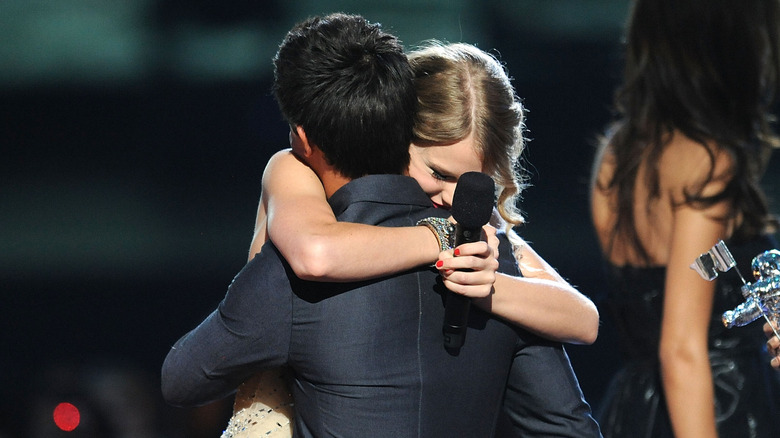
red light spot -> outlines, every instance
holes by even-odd
[[[72,431],[77,427],[80,421],[80,414],[78,409],[73,404],[67,403],[60,403],[55,407],[53,414],[53,418],[56,425],[61,429],[65,431]]]

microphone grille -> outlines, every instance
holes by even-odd
[[[457,182],[456,188],[453,195],[451,213],[454,219],[463,227],[474,228],[480,227],[488,222],[491,216],[494,204],[495,186],[493,179],[486,174],[479,172],[468,172],[461,175]]]

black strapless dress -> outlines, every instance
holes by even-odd
[[[604,304],[615,324],[624,367],[614,376],[597,412],[604,438],[658,438],[673,437],[662,389],[657,358],[661,324],[665,271],[664,267],[643,268],[609,266],[608,270],[609,292]],[[740,289],[742,283],[737,273],[733,269],[720,275],[716,282],[716,288],[709,332],[709,352],[714,382],[717,426],[721,438],[761,437],[780,438],[780,372],[769,367],[769,357],[766,351],[766,339],[762,331],[763,320],[758,320],[743,327],[726,329],[721,322],[721,315],[744,301]],[[752,258],[768,249],[777,248],[776,243],[769,237],[743,244],[727,243],[737,262],[737,267],[748,282],[754,281],[750,271]]]

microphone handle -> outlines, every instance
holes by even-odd
[[[450,349],[458,349],[464,345],[471,302],[471,298],[448,290],[445,296],[445,312],[443,328],[443,339],[445,348]],[[464,228],[456,225],[455,247],[467,243],[477,242],[481,240],[482,228]]]
[[[448,291],[446,296],[445,315],[445,321],[443,327],[443,340],[445,348],[450,349],[458,349],[464,345],[471,300],[469,297]]]

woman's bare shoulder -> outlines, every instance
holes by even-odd
[[[320,187],[319,179],[312,169],[303,162],[289,149],[284,149],[271,156],[266,165],[263,175],[263,185],[264,189],[268,190],[270,186],[281,184],[287,187],[293,184],[303,185],[310,182],[315,187]]]
[[[660,158],[658,169],[661,188],[680,194],[682,190],[691,191],[719,191],[731,175],[733,160],[729,153],[713,142],[702,144],[680,133],[675,133],[672,139],[665,148]]]
[[[293,153],[290,148],[286,148],[274,153],[269,159],[265,167],[264,173],[275,172],[282,168],[301,166],[305,166]]]

